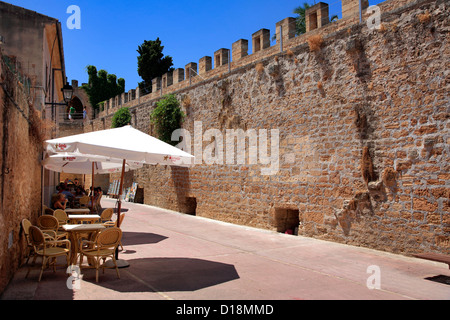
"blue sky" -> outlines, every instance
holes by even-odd
[[[244,0],[212,1],[188,0],[166,1],[132,0],[126,1],[112,0],[106,1],[78,0],[2,0],[9,3],[29,9],[60,20],[62,26],[67,76],[69,81],[76,79],[80,84],[88,81],[86,65],[95,65],[98,70],[103,69],[125,79],[127,91],[137,87],[137,83],[142,80],[137,73],[137,48],[146,40],[154,40],[159,37],[164,47],[163,54],[173,56],[174,68],[182,68],[190,62],[196,62],[204,56],[212,56],[215,51],[221,48],[231,48],[232,43],[242,38],[249,40],[249,53],[251,53],[251,34],[263,28],[270,29],[274,35],[276,22],[288,17],[296,17],[291,11],[306,0]],[[81,11],[81,29],[68,29],[67,22],[72,13],[66,13],[69,5],[77,5]],[[329,1],[330,15],[337,14],[341,18],[341,1]],[[378,4],[382,0],[370,0],[370,5]],[[314,4],[314,0],[307,0],[308,4]]]

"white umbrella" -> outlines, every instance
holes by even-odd
[[[123,168],[123,160],[103,156],[72,153],[67,153],[65,152],[46,156],[42,163],[45,169],[52,171],[63,173],[80,174],[92,174],[92,191],[94,187],[94,174],[104,174],[121,172]],[[125,166],[125,172],[143,167],[143,163],[128,160]],[[93,201],[93,194],[90,201]]]
[[[122,159],[115,159],[103,156],[68,153],[60,153],[47,156],[42,162],[42,165],[48,170],[62,173],[83,174],[87,174],[92,172],[92,174],[104,174],[122,172]],[[142,167],[144,163],[133,161],[127,161],[125,168],[126,171],[137,169]],[[94,164],[94,171],[92,171],[92,164]]]
[[[45,142],[47,153],[59,153],[63,152],[76,153],[91,155],[98,155],[118,159],[123,159],[151,164],[161,164],[181,166],[190,166],[193,162],[193,156],[181,150],[129,126],[124,127],[92,132],[49,140]]]
[[[122,172],[119,189],[118,210],[118,225],[120,228],[121,201],[120,198],[122,193],[123,183],[123,178],[126,167],[127,161],[135,161],[148,164],[156,164],[182,166],[191,166],[194,162],[194,156],[129,126],[124,127],[92,132],[45,141],[46,151],[51,154],[62,153],[72,153],[83,154],[89,157],[93,155],[108,157],[111,159],[122,159]]]

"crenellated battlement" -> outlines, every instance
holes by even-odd
[[[342,0],[342,19],[330,23],[328,3],[319,2],[306,10],[306,33],[296,36],[295,18],[288,17],[276,23],[276,43],[272,46],[270,30],[262,28],[251,35],[252,52],[249,52],[249,39],[240,39],[230,45],[232,49],[222,48],[214,52],[213,56],[205,56],[200,58],[198,62],[190,62],[183,68],[179,68],[152,80],[152,94],[141,95],[139,88],[133,89],[109,100],[104,103],[104,108],[97,117],[104,117],[112,114],[122,107],[134,107],[142,103],[157,99],[161,96],[181,90],[197,84],[203,81],[217,77],[221,78],[227,73],[260,60],[299,46],[306,44],[309,37],[320,34],[324,38],[336,32],[360,23],[359,10],[359,0]],[[389,0],[377,5],[383,13],[401,7],[412,0]],[[365,24],[370,14],[366,11],[369,5],[368,0],[361,0],[362,8],[362,23]]]
[[[151,165],[129,173],[129,181],[138,182],[145,204],[231,223],[410,255],[423,251],[450,254],[449,154],[448,93],[448,16],[450,0],[390,0],[363,12],[361,23],[359,13],[331,23],[327,4],[319,3],[308,10],[308,32],[295,37],[290,18],[277,22],[276,44],[265,48],[265,39],[275,39],[266,28],[254,32],[251,39],[240,39],[233,43],[231,49],[221,48],[154,81],[155,92],[127,102],[122,98],[113,98],[114,107],[104,111],[100,118],[84,123],[84,132],[111,128],[114,111],[123,106],[129,107],[132,127],[158,137],[157,126],[149,120],[156,104],[164,94],[173,92],[186,116],[182,123],[182,146],[197,159],[190,169]]]

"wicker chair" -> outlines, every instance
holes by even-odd
[[[71,265],[70,264],[70,260],[71,244],[69,240],[56,240],[58,241],[49,240],[39,228],[35,226],[29,226],[29,236],[30,242],[34,249],[35,255],[33,261],[33,266],[38,255],[43,258],[41,270],[38,281],[41,281],[42,275],[47,263],[48,263],[53,266],[54,273],[56,270],[56,258],[60,256],[66,256],[67,266]],[[26,275],[27,278],[32,267],[30,266]]]
[[[23,219],[21,223],[22,228],[24,232],[25,237],[27,244],[27,259],[25,263],[28,264],[28,262],[31,256],[35,256],[35,251],[30,239],[29,234],[29,229],[32,225],[32,223],[27,219]]]
[[[88,206],[89,200],[90,200],[89,196],[84,196],[79,199],[79,203],[81,208],[87,208]]]
[[[61,209],[58,209],[54,211],[53,216],[58,219],[59,226],[60,225],[68,224],[69,219],[68,216],[65,211]]]
[[[44,205],[43,208],[43,213],[41,214],[48,215],[53,215],[54,211],[53,209],[49,208],[48,207]]]
[[[59,223],[57,218],[53,216],[47,215],[43,215],[38,218],[38,227],[45,233],[49,234],[48,230],[49,231],[52,232],[56,234],[56,239],[54,240],[67,239],[68,235],[67,232],[61,231],[59,229]]]
[[[108,221],[102,224],[105,226],[108,227],[118,227],[117,220],[115,221]],[[120,223],[119,225],[121,226],[125,216],[125,214],[121,214],[120,217]],[[119,244],[119,245],[122,251],[123,251],[123,246],[121,240]]]
[[[111,221],[112,216],[114,211],[112,208],[109,208],[102,211],[100,218],[100,223],[105,223]]]
[[[118,246],[120,242],[122,235],[122,231],[118,228],[114,227],[105,229],[99,233],[94,241],[82,240],[80,248],[80,260],[79,264],[80,270],[82,269],[83,257],[84,256],[92,259],[94,266],[96,270],[96,282],[98,282],[98,274],[99,268],[102,268],[104,274],[104,269],[106,268],[105,263],[106,258],[111,257],[114,264],[116,270],[117,276],[120,280],[120,275],[115,257],[115,253]],[[104,260],[102,264],[100,264],[100,260]]]

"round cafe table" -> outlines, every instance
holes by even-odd
[[[71,214],[89,214],[91,213],[90,209],[86,208],[71,209],[69,208],[65,210],[64,210],[68,215]]]
[[[71,264],[76,266],[78,256],[80,249],[79,247],[80,243],[81,235],[88,235],[89,239],[93,239],[100,231],[106,228],[103,224],[69,224],[65,225],[62,225],[62,229],[68,233],[71,244],[72,251],[71,254]]]
[[[81,224],[84,222],[90,223],[91,224],[99,221],[101,217],[98,215],[85,214],[81,214],[73,215],[75,214],[70,214],[69,213],[68,218],[71,224],[74,222]]]

